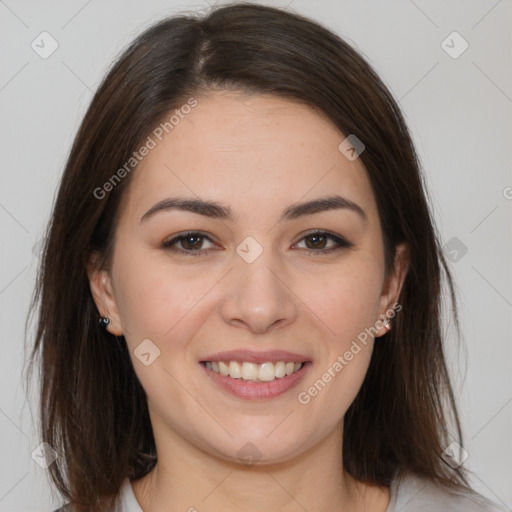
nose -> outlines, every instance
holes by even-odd
[[[235,262],[235,267],[227,276],[226,290],[221,309],[221,313],[225,322],[231,325],[245,328],[256,334],[262,334],[276,328],[281,328],[295,321],[297,314],[297,299],[293,293],[291,285],[287,281],[283,268],[271,260],[270,251],[264,251],[253,263],[248,263],[241,258]]]

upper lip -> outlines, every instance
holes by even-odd
[[[257,364],[261,364],[267,362],[275,363],[280,361],[301,363],[311,361],[307,356],[283,350],[275,350],[258,352],[245,349],[238,349],[229,351],[214,353],[200,360],[201,362],[212,361],[218,362],[221,361],[232,361],[249,362]]]

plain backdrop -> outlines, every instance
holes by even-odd
[[[511,40],[512,4],[510,0],[436,1],[417,0],[371,1],[290,0],[268,3],[317,19],[347,39],[369,60],[393,93],[405,115],[421,159],[432,200],[435,217],[457,285],[465,349],[457,349],[454,336],[448,332],[447,347],[464,428],[468,467],[474,472],[473,487],[493,500],[512,507],[512,291],[511,242],[512,184],[511,165],[512,63]],[[0,58],[1,159],[0,218],[1,239],[0,266],[0,512],[50,511],[62,503],[51,496],[45,472],[30,456],[39,444],[34,423],[38,407],[33,397],[27,398],[21,385],[25,320],[37,270],[38,248],[69,149],[80,121],[106,69],[126,45],[149,24],[180,11],[207,8],[206,2],[93,0],[47,1],[0,0]],[[32,47],[46,31],[59,47],[45,60]]]

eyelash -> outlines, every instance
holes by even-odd
[[[315,231],[307,233],[300,239],[298,243],[306,238],[314,236],[320,236],[332,239],[339,245],[326,249],[304,249],[308,255],[319,254],[324,254],[343,249],[351,249],[354,245],[342,237],[328,231],[322,230],[315,230]],[[162,247],[167,250],[192,256],[203,256],[209,254],[212,250],[190,250],[178,249],[174,246],[181,241],[193,236],[199,236],[212,242],[211,238],[198,231],[191,231],[173,238],[167,241],[163,242]]]

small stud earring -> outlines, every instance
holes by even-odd
[[[391,327],[390,323],[387,319],[383,321],[383,324],[385,328],[389,330]]]
[[[110,319],[106,317],[101,316],[99,319],[99,323],[102,328],[106,330],[110,322]]]

